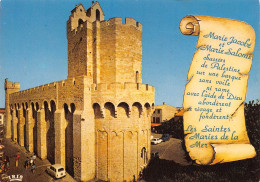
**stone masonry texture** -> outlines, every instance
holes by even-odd
[[[68,78],[64,80],[21,91],[20,90],[20,83],[15,83],[5,80],[6,132],[6,138],[10,138],[31,152],[35,152],[40,159],[47,159],[52,163],[59,163],[65,166],[67,172],[71,174],[77,181],[101,180],[106,181],[132,181],[137,179],[141,171],[147,164],[150,158],[151,115],[154,107],[154,87],[142,83],[142,24],[131,18],[126,18],[124,24],[121,17],[104,20],[104,14],[99,2],[93,2],[90,8],[86,10],[81,3],[72,10],[67,23],[68,57]]]

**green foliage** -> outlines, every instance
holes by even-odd
[[[256,149],[259,153],[260,147],[260,103],[258,99],[257,98],[256,102],[252,101],[249,101],[249,103],[245,103],[245,113],[246,125],[249,138],[251,143]]]
[[[236,182],[240,181],[251,182],[260,182],[260,116],[260,104],[259,99],[255,101],[250,101],[249,103],[245,103],[245,116],[247,131],[251,144],[255,147],[257,154],[255,158],[244,160],[227,163],[220,164],[209,166],[202,166],[196,165],[182,166],[171,161],[164,160],[158,159],[151,160],[149,164],[143,173],[145,181],[157,181],[162,182],[166,181],[187,182],[191,181],[194,182],[231,182]],[[176,135],[180,132],[179,130],[180,128],[183,136],[183,131],[182,120],[177,123],[171,120],[162,125],[162,131],[165,132]]]
[[[161,126],[157,128],[158,132],[161,133],[167,133],[171,135],[172,135],[173,138],[177,138],[182,139],[184,138],[183,125],[183,118],[181,117],[177,119],[175,118],[173,118],[168,121],[163,122]]]

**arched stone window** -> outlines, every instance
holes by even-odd
[[[121,102],[118,106],[117,112],[117,116],[120,117],[129,117],[129,105],[127,103],[123,102]]]
[[[151,107],[149,103],[147,103],[144,105],[146,112],[147,116],[149,116],[151,109]]]
[[[100,21],[100,12],[97,8],[96,13],[96,20]]]
[[[148,159],[147,154],[146,148],[144,146],[141,151],[141,158],[143,158],[144,165],[145,164],[146,164]]]
[[[68,106],[65,102],[64,104],[64,108],[65,116],[69,111]]]
[[[50,103],[51,108],[51,112],[54,113],[56,110],[56,105],[54,101],[52,99]]]
[[[40,110],[39,109],[39,105],[37,101],[36,103],[36,111]]]
[[[103,118],[102,117],[102,115],[100,105],[98,103],[94,103],[93,106],[95,119]]]
[[[79,19],[78,22],[78,26],[84,27],[83,26],[84,21],[81,19]]]
[[[74,112],[76,108],[75,104],[73,103],[70,104],[71,109],[71,113],[75,113]]]
[[[110,102],[105,103],[105,107],[104,105],[105,111],[105,117],[110,117],[108,116],[112,117],[110,116],[115,117],[115,106]]]
[[[135,102],[132,107],[131,115],[134,114],[132,115],[137,115],[139,118],[141,116],[142,110],[142,106],[139,102]]]
[[[139,73],[140,72],[136,71],[136,83],[139,83]]]

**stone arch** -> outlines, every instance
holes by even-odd
[[[39,106],[39,109],[45,109],[45,107],[46,105],[49,109],[49,105],[47,101],[45,100],[44,101],[40,101],[38,102]]]
[[[32,117],[31,115],[33,122],[34,120],[33,129],[33,152],[38,155],[37,150],[37,117],[36,102],[35,105],[32,101],[31,103],[31,111]]]
[[[67,111],[68,113],[69,111],[69,109],[68,104],[64,103],[64,107],[65,115]],[[65,116],[66,119],[66,115]]]
[[[23,102],[20,106],[20,103],[18,103],[18,108],[16,113],[17,115],[17,141],[19,145],[21,145],[20,141],[21,135],[21,130],[20,123],[22,116],[21,118],[21,114],[23,114],[23,104],[22,106]]]
[[[47,159],[52,163],[56,162],[55,161],[55,137],[54,120],[54,113],[56,110],[56,105],[54,101],[52,100],[49,106],[47,101],[44,101],[45,118],[46,124],[46,137]]]
[[[86,15],[89,17],[91,17],[91,9],[89,9],[86,11]]]
[[[140,118],[142,113],[142,106],[139,102],[135,102],[132,106],[132,109],[131,114],[135,117],[136,116]]]
[[[124,118],[129,117],[129,106],[126,102],[122,102],[118,104],[117,109],[117,116],[121,118]]]
[[[100,105],[98,103],[94,103],[93,105],[94,115],[95,119],[98,119],[103,118],[103,117]]]
[[[149,116],[151,112],[151,107],[149,103],[145,103],[144,108],[145,108],[146,116]]]
[[[18,120],[18,112],[19,108],[19,104],[20,103],[16,104],[15,111],[16,109],[16,113],[15,113]]]
[[[143,159],[142,163],[143,161],[143,164],[147,164],[148,160],[148,152],[146,148],[147,147],[143,147],[141,150],[141,158]]]
[[[96,20],[100,21],[100,12],[97,8],[96,11]]]
[[[21,107],[22,111],[22,114],[25,119],[26,116],[26,111],[27,107],[26,109],[26,104],[22,103],[22,109]]]
[[[11,136],[12,140],[14,137],[13,137],[14,135],[13,130],[14,132],[13,128],[14,129],[13,125],[14,127],[13,117],[14,107],[11,103],[10,108],[11,122]]]
[[[43,102],[44,108],[45,109],[49,109],[49,105],[47,101],[45,101]]]
[[[70,106],[72,114],[73,112],[74,114],[74,112],[76,109],[76,107],[74,103],[71,103]]]
[[[26,103],[22,103],[22,106],[20,112],[22,112],[19,117],[22,117],[19,119],[20,123],[20,132],[19,137],[21,137],[20,144],[21,145],[26,146],[28,145],[28,141],[26,139],[26,124],[25,124],[27,108],[26,110]]]
[[[79,19],[78,22],[78,26],[83,27],[83,25],[84,21],[81,19]]]
[[[139,150],[140,164],[141,169],[145,167],[147,165],[149,158],[150,154],[148,153],[150,152],[149,149],[149,144],[150,140],[151,139],[147,138],[151,136],[148,136],[148,130],[141,130],[140,134],[139,135],[139,140],[141,145],[139,146],[141,150]]]
[[[147,103],[149,102],[145,103],[144,107],[148,109],[152,108],[151,107],[149,103]]]
[[[65,166],[66,170],[70,175],[74,176],[74,171],[73,154],[73,112],[74,114],[76,107],[75,109],[75,104],[73,103],[70,104],[70,110],[68,104],[64,103],[64,116],[66,121],[65,128]]]
[[[56,105],[54,100],[51,100],[50,103],[51,112],[53,112],[53,114],[56,110]]]
[[[104,112],[105,117],[115,117],[115,108],[114,104],[110,102],[106,102],[104,106],[104,110],[105,114]]]
[[[37,101],[35,105],[35,110],[38,111],[39,109],[39,103]]]
[[[34,102],[31,102],[31,109],[34,110],[35,110],[35,106]],[[33,114],[33,113],[32,112],[32,114]]]

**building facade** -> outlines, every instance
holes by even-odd
[[[56,82],[25,90],[20,91],[20,83],[15,83],[5,80],[5,92],[6,120],[5,127],[6,138],[10,138],[21,146],[25,147],[28,151],[36,153],[42,159],[47,159],[52,163],[60,163],[66,167],[66,171],[79,181],[87,181],[93,179],[108,181],[132,181],[137,179],[140,172],[147,164],[150,158],[150,120],[154,103],[154,87],[142,83],[142,25],[131,18],[126,18],[124,25],[121,18],[114,18],[104,21],[104,14],[99,3],[93,3],[90,8],[85,10],[82,4],[77,5],[71,12],[67,25],[68,53],[68,76],[66,80]]]
[[[167,121],[173,118],[175,115],[178,109],[175,107],[168,105],[164,102],[163,101],[163,105],[159,105],[155,106],[151,119],[151,123],[153,124],[154,123],[159,124],[165,121]]]
[[[5,109],[4,108],[0,108],[0,126],[3,126],[5,118]]]

